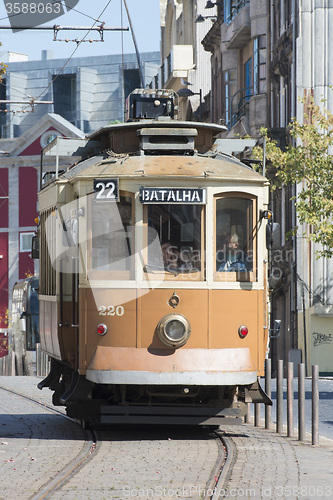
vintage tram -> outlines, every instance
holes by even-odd
[[[54,405],[65,405],[69,416],[91,423],[159,422],[215,425],[240,421],[247,411],[247,402],[270,402],[260,387],[257,377],[263,374],[269,333],[268,306],[266,230],[268,202],[268,181],[243,162],[222,152],[217,139],[226,127],[215,124],[174,120],[174,92],[166,90],[136,90],[129,98],[129,122],[108,126],[92,134],[83,149],[82,160],[43,184],[39,194],[40,283],[39,288],[41,346],[52,359],[50,374],[38,386],[52,388]]]

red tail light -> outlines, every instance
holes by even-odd
[[[107,326],[104,324],[99,324],[97,328],[97,333],[100,335],[105,335],[107,332]]]
[[[244,325],[243,325],[239,327],[238,331],[239,335],[241,338],[245,338],[247,336],[248,332],[248,328]]]

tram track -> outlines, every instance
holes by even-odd
[[[91,459],[94,453],[98,452],[100,445],[100,443],[97,438],[97,433],[93,430],[82,429],[85,441],[81,451],[76,457],[67,464],[52,478],[48,481],[35,493],[29,497],[29,500],[43,500],[51,497],[51,494],[59,489],[84,466],[87,461]],[[37,401],[35,399],[24,394],[20,391],[15,391],[11,389],[0,387],[0,390],[9,393],[13,394],[44,408],[54,414],[56,414],[69,421],[74,425],[79,425],[79,423],[69,417],[62,411],[44,402]]]
[[[107,429],[82,429],[85,440],[80,452],[35,492],[27,498],[31,500],[39,500],[51,498],[61,498],[77,484],[84,484],[92,469],[98,472],[105,467],[105,456],[111,461],[108,474],[109,480],[121,494],[127,484],[132,484],[128,477],[115,475],[126,469],[126,455],[130,446],[137,449],[137,453],[133,454],[133,460],[130,464],[139,468],[136,472],[140,478],[136,483],[138,490],[155,484],[155,488],[162,484],[162,472],[168,469],[170,463],[166,460],[161,464],[161,456],[167,455],[170,450],[177,450],[177,445],[170,449],[170,442],[191,440],[191,446],[197,448],[197,453],[201,456],[204,441],[210,442],[214,449],[214,461],[210,463],[209,468],[204,464],[205,460],[203,454],[202,463],[203,472],[200,487],[200,493],[195,491],[195,481],[193,481],[192,494],[182,498],[189,498],[209,500],[215,500],[217,491],[224,488],[230,476],[235,456],[235,449],[231,440],[220,430],[197,428],[178,428],[174,426],[152,427],[117,426]],[[75,425],[79,424],[65,415],[63,411],[55,408],[48,404],[37,400],[17,390],[0,388],[44,408],[53,413],[61,416]],[[191,463],[184,459],[178,463],[183,472],[183,483],[179,482],[178,489],[182,489],[186,494],[191,473]],[[155,472],[161,474],[161,483],[154,483],[155,479],[152,475],[150,485],[146,482],[144,477],[148,470],[161,469]],[[155,447],[157,442],[163,452],[155,457],[149,457],[144,464],[147,454],[147,448],[151,449]],[[91,498],[96,498],[97,482],[87,481],[84,487],[92,494]],[[213,444],[214,440],[217,447],[217,454]],[[173,460],[181,460],[175,456]],[[145,447],[139,444],[145,442]],[[175,467],[175,475],[178,472]]]

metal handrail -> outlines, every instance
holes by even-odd
[[[248,99],[254,95],[253,91],[253,87],[247,87],[238,90],[231,98],[231,104],[230,108],[231,112],[231,118],[227,125],[229,130],[239,121],[241,117],[245,115],[248,105]],[[233,103],[234,100],[237,95],[246,92],[239,100],[237,106],[237,112],[232,112],[234,106]]]
[[[245,5],[245,4],[250,3],[249,0],[239,0],[233,5],[231,5],[231,12],[229,16],[228,15],[225,21],[228,24],[230,24],[234,18],[235,18],[238,13]]]

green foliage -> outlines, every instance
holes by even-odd
[[[324,246],[317,252],[317,256],[331,257],[333,253],[333,158],[332,154],[333,138],[333,115],[327,110],[322,108],[315,104],[312,97],[306,102],[307,110],[302,124],[297,121],[291,122],[289,132],[294,141],[295,145],[289,145],[284,152],[278,147],[276,143],[267,136],[267,129],[262,129],[261,132],[266,141],[267,176],[272,180],[273,189],[283,184],[298,183],[298,194],[296,202],[296,210],[300,224],[307,224],[309,229],[304,235],[308,239]],[[253,152],[255,158],[263,159],[263,150],[257,146]]]
[[[5,64],[1,62],[0,63],[0,81],[1,83],[2,79],[6,72],[6,70],[8,66]],[[2,44],[0,41],[0,46],[2,46]]]

